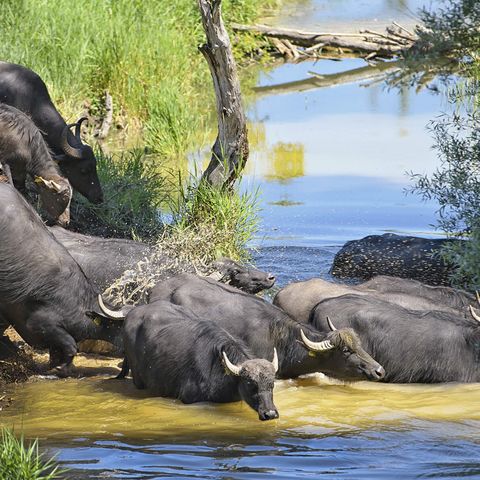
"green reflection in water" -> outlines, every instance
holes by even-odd
[[[272,180],[287,181],[291,179],[303,176],[305,171],[304,148],[303,144],[297,143],[291,143],[277,142],[272,148],[268,155],[269,159],[269,162],[265,176],[267,180]]]

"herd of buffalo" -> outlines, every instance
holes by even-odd
[[[94,152],[79,138],[82,120],[68,126],[52,103],[45,84],[37,74],[22,66],[0,62],[0,332],[12,326],[29,345],[50,351],[50,368],[62,377],[71,374],[79,342],[89,339],[109,341],[125,354],[120,379],[131,373],[135,385],[156,395],[172,397],[187,403],[204,401],[227,402],[244,399],[263,421],[279,417],[273,401],[274,378],[293,378],[318,371],[345,381],[366,380],[403,383],[480,382],[480,318],[475,309],[478,300],[471,294],[445,286],[431,286],[412,279],[378,275],[359,285],[340,284],[318,279],[289,284],[278,292],[271,303],[256,294],[273,286],[276,277],[225,258],[215,263],[216,279],[189,273],[169,274],[150,291],[144,304],[114,308],[105,304],[100,293],[125,272],[153,253],[151,245],[126,239],[96,238],[68,231],[69,207],[74,189],[94,203],[102,202],[102,189],[97,176]],[[26,200],[26,182],[35,185],[41,210],[50,227]],[[342,260],[339,256],[336,268],[341,268]],[[349,263],[356,263],[350,252]]]

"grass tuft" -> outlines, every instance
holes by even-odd
[[[0,478],[6,480],[51,480],[59,478],[64,471],[55,465],[54,459],[46,459],[39,451],[38,441],[36,440],[26,445],[23,435],[17,438],[12,429],[3,428],[1,433],[0,446]]]

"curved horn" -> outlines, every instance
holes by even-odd
[[[81,132],[81,127],[83,122],[88,120],[88,118],[86,117],[81,117],[74,125],[76,126],[75,131],[75,137],[82,143],[80,134]]]
[[[473,318],[479,322],[480,322],[480,316],[475,312],[474,307],[470,305],[469,307],[470,311],[471,314]]]
[[[274,354],[273,358],[272,363],[274,367],[275,373],[277,373],[279,368],[279,365],[277,351],[275,347],[274,348]]]
[[[477,302],[480,304],[480,295],[478,291],[475,291],[476,295]]]
[[[82,149],[80,148],[73,147],[69,144],[68,140],[68,137],[69,129],[73,126],[78,124],[69,124],[64,127],[61,137],[61,146],[64,152],[68,155],[75,158],[80,159],[82,158]]]
[[[238,366],[231,363],[226,354],[225,351],[222,351],[222,353],[225,365],[228,370],[234,375],[239,376],[241,368]]]
[[[111,310],[105,305],[102,297],[100,293],[98,296],[98,301],[100,308],[105,315],[110,318],[115,319],[124,319],[125,317],[124,313],[120,311],[115,311]]]
[[[333,324],[329,317],[327,315],[326,319],[329,327],[331,331],[337,331],[337,329]]]
[[[325,340],[320,342],[314,342],[308,339],[305,335],[302,329],[301,328],[300,332],[302,340],[305,345],[309,350],[314,351],[326,351],[330,350],[334,348],[334,346],[329,340]]]

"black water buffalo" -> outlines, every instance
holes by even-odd
[[[385,276],[378,276],[373,279],[356,286],[339,284],[316,278],[306,281],[289,284],[278,292],[272,302],[299,322],[307,322],[311,312],[317,303],[328,298],[338,297],[345,294],[367,295],[396,304],[408,309],[425,311],[436,310],[444,311],[456,315],[471,316],[469,305],[476,305],[476,299],[466,292],[448,287],[425,285],[418,281]]]
[[[102,203],[103,195],[96,169],[96,159],[90,146],[82,143],[80,136],[80,130],[83,118],[76,123],[68,126],[53,104],[45,84],[37,74],[29,69],[19,65],[4,62],[0,62],[0,102],[13,106],[27,114],[41,131],[49,147],[56,156],[62,171],[69,180],[74,189],[78,191],[93,203]],[[75,135],[71,134],[70,127],[76,126]]]
[[[17,331],[31,346],[49,348],[51,367],[59,367],[59,373],[67,374],[77,350],[76,342],[85,339],[100,339],[121,344],[120,322],[94,322],[86,315],[87,311],[99,312],[97,292],[87,279],[79,266],[66,250],[48,231],[37,214],[11,185],[0,182],[0,317],[13,326]]]
[[[442,247],[461,240],[449,239],[430,239],[387,233],[383,235],[372,235],[361,239],[347,242],[335,256],[330,272],[333,276],[341,278],[348,278],[369,279],[377,275],[387,275],[418,280],[431,285],[450,285],[449,277],[452,272],[452,265],[446,263],[440,254]]]
[[[24,194],[27,175],[34,181],[38,189],[42,207],[51,219],[63,225],[68,225],[70,218],[70,213],[69,209],[72,195],[72,189],[67,179],[62,176],[58,166],[52,158],[40,132],[33,122],[22,112],[13,107],[0,103],[0,160],[16,188]]]
[[[309,322],[320,330],[327,331],[328,326],[327,317],[334,317],[338,326],[354,328],[366,350],[385,366],[387,372],[384,381],[398,383],[480,382],[480,322],[474,319],[438,311],[413,311],[371,296],[362,296],[349,294],[321,301],[313,310]]]
[[[146,388],[155,395],[177,398],[186,404],[205,401],[221,403],[243,400],[258,413],[260,421],[278,418],[278,413],[273,401],[273,390],[275,374],[278,368],[278,360],[275,353],[272,362],[262,359],[256,358],[244,343],[210,321],[202,321],[188,310],[168,302],[158,302],[155,309],[150,305],[137,307],[128,314],[124,326],[124,340],[126,359],[122,373],[126,374],[129,366],[132,372],[133,381],[138,388]]]
[[[103,238],[78,234],[59,227],[49,228],[59,242],[63,244],[82,268],[87,276],[101,292],[108,287],[126,271],[132,269],[140,262],[146,259],[154,258],[155,267],[158,271],[158,280],[172,276],[180,270],[193,271],[193,267],[174,260],[165,255],[159,256],[155,254],[155,248],[145,243],[126,239]],[[244,266],[228,258],[222,258],[212,265],[209,272],[205,272],[222,282],[229,283],[249,293],[257,293],[261,290],[271,288],[276,280],[274,276],[251,267]]]
[[[424,284],[420,281],[388,276],[377,276],[357,286],[358,291],[372,292],[381,294],[388,300],[410,309],[419,310],[440,310],[455,313],[461,312],[466,316],[470,316],[470,306],[477,305],[477,300],[475,296],[463,290],[445,286],[433,286]],[[409,304],[407,301],[398,301],[403,298],[411,300]]]
[[[382,379],[384,372],[383,368],[364,351],[355,333],[350,329],[336,331],[324,334],[307,325],[301,325],[278,308],[258,297],[244,293],[236,288],[190,274],[181,274],[157,285],[152,291],[150,297],[150,307],[154,308],[158,301],[168,301],[192,310],[196,315],[216,323],[233,335],[243,340],[255,355],[261,358],[272,358],[274,346],[277,350],[279,358],[279,377],[290,378],[309,373],[322,372],[334,377],[347,380],[369,379],[374,380]]]

